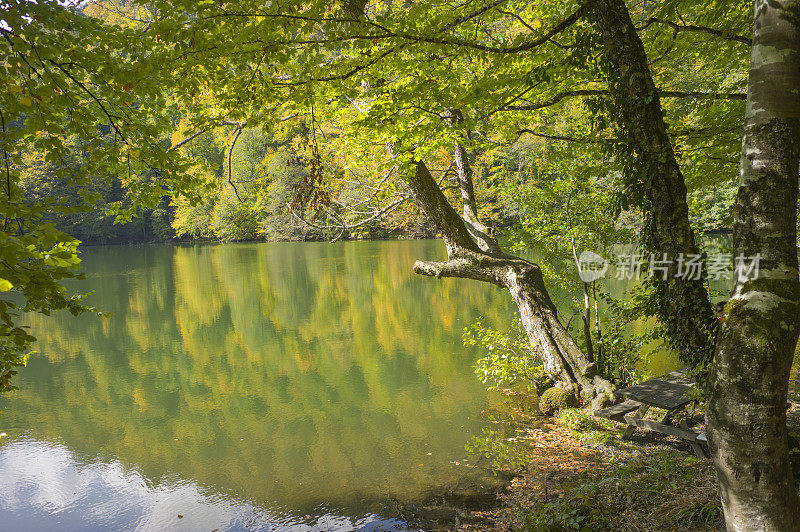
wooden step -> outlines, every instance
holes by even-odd
[[[665,434],[675,436],[695,443],[700,435],[688,429],[677,427],[635,417],[626,415],[624,418],[625,422],[630,425],[659,432]],[[705,438],[704,432],[703,437]]]
[[[627,414],[638,409],[643,404],[633,400],[628,400],[621,403],[595,411],[593,415],[619,422],[624,422],[623,417]]]

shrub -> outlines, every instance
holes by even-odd
[[[522,529],[526,532],[561,532],[587,530],[595,530],[604,527],[601,519],[595,519],[590,508],[579,505],[575,506],[575,500],[567,500],[563,498],[546,503],[540,507],[534,508],[522,514]]]
[[[541,396],[539,402],[539,410],[545,415],[549,415],[557,411],[568,408],[578,406],[577,400],[573,392],[554,387],[544,391]]]
[[[521,328],[519,321],[515,320],[509,332],[503,332],[486,327],[479,320],[464,329],[463,341],[466,346],[480,346],[488,351],[488,355],[476,361],[475,370],[481,381],[490,385],[489,390],[495,390],[520,385],[526,386],[529,390],[539,394],[552,385],[552,381],[540,364],[536,365],[533,356],[530,351],[528,340]]]
[[[568,428],[574,432],[586,432],[596,430],[600,428],[600,424],[595,418],[576,408],[567,408],[559,411],[558,416],[559,420]]]

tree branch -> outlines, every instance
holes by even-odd
[[[496,275],[490,269],[481,267],[476,264],[475,260],[465,257],[459,257],[444,262],[424,261],[416,260],[413,266],[413,271],[420,275],[430,276],[438,278],[447,277],[466,278],[486,282],[500,286],[505,286],[500,277]]]
[[[196,138],[212,129],[211,127],[207,127],[196,132],[172,146],[167,151],[169,152],[181,147],[187,143],[190,142]],[[246,127],[246,122],[242,122],[226,120],[223,120],[218,124],[223,125],[230,125],[238,127]],[[279,122],[287,121],[300,115],[297,113],[288,115],[279,119]]]
[[[667,98],[692,98],[716,100],[739,100],[744,101],[746,98],[746,93],[711,93],[699,91],[671,91],[659,90],[659,96]]]
[[[188,137],[179,142],[172,146],[167,150],[168,152],[177,149],[190,142],[201,135],[207,132],[211,128],[206,128],[194,133]]]
[[[587,13],[588,7],[596,0],[588,0],[572,13],[541,36],[528,42],[515,46],[497,47],[455,38],[437,37],[431,37],[394,30],[370,20],[363,20],[359,23],[380,31],[382,33],[369,37],[374,40],[389,38],[400,39],[410,42],[422,42],[465,47],[492,53],[505,54],[516,53],[533,49],[547,42],[582,18]],[[226,17],[265,18],[295,20],[320,23],[324,22],[335,23],[354,24],[354,19],[334,17],[311,17],[297,14],[277,13],[243,13],[226,12],[208,16],[203,19]],[[501,4],[504,0],[495,1],[467,15],[461,17],[449,23],[434,31],[432,35],[438,35]],[[354,73],[366,68],[368,64],[357,67]],[[383,57],[394,50],[390,49],[379,57]]]
[[[461,217],[457,214],[436,183],[426,165],[419,160],[413,163],[415,168],[410,174],[408,180],[409,187],[420,208],[441,233],[447,247],[449,258],[459,255],[462,251],[467,250],[479,253],[480,249],[474,241]]]
[[[590,0],[582,5],[570,15],[550,29],[548,32],[533,40],[517,46],[509,47],[497,47],[484,45],[477,43],[456,39],[447,39],[426,37],[419,35],[413,35],[404,33],[394,34],[398,37],[417,42],[426,42],[434,44],[441,44],[465,47],[487,52],[501,54],[507,54],[516,53],[533,49],[538,47],[547,42],[553,37],[564,31],[583,17],[586,14],[588,6],[595,0]]]
[[[517,133],[521,135],[526,133],[538,137],[553,140],[558,140],[574,142],[583,142],[600,144],[611,141],[613,139],[600,139],[588,137],[580,138],[571,136],[559,135],[554,135],[537,132],[529,129],[523,129],[517,130]]]
[[[287,203],[290,214],[303,223],[314,228],[322,230],[337,229],[341,229],[340,237],[345,230],[349,230],[357,228],[367,224],[392,212],[409,199],[408,195],[397,199],[388,205],[381,209],[370,213],[360,213],[370,215],[369,217],[352,224],[347,224],[342,220],[341,216],[336,215],[343,222],[339,225],[321,224],[315,224],[296,212],[292,207],[291,202]]]
[[[236,196],[240,203],[244,202],[239,194],[238,190],[232,180],[232,153],[235,145],[246,123],[242,123],[237,123],[237,128],[235,134],[228,152],[228,182],[234,190]]]
[[[560,102],[566,98],[604,95],[609,92],[605,89],[585,89],[581,90],[565,91],[556,94],[547,100],[521,105],[511,105],[499,110],[506,111],[525,111],[536,110],[554,105]],[[678,91],[662,90],[658,89],[659,96],[666,98],[692,98],[718,100],[746,100],[746,93],[712,93],[700,91]]]
[[[540,109],[554,105],[566,98],[581,96],[589,96],[602,95],[607,93],[607,90],[603,89],[587,89],[583,90],[564,91],[557,94],[546,100],[522,105],[510,105],[501,110],[512,111],[527,111]]]
[[[449,23],[445,25],[436,32],[438,33],[442,33],[456,27],[464,22],[465,22],[481,15],[493,8],[507,1],[508,0],[495,0],[495,1],[480,8]]]
[[[751,47],[752,43],[752,39],[738,35],[728,34],[722,31],[707,27],[694,25],[682,25],[674,22],[656,18],[649,18],[642,27],[637,29],[640,31],[645,29],[649,26],[654,23],[665,25],[670,27],[677,32],[695,32],[704,33],[745,44]]]

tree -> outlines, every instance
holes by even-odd
[[[728,530],[800,530],[800,501],[789,463],[786,421],[786,405],[789,373],[798,338],[800,291],[797,254],[798,167],[800,160],[800,5],[796,0],[755,1],[753,42],[741,160],[741,171],[734,215],[734,250],[736,257],[761,257],[757,273],[739,268],[730,300],[726,304],[710,377],[707,406],[707,433],[719,482]]]
[[[0,301],[0,392],[12,388],[11,378],[25,362],[34,338],[19,322],[21,312],[38,312],[46,314],[63,308],[77,314],[89,310],[79,294],[69,294],[60,283],[63,279],[80,277],[77,239],[57,229],[51,221],[55,215],[73,213],[93,207],[101,197],[98,189],[120,178],[132,202],[108,204],[107,213],[120,219],[130,218],[139,205],[154,207],[168,189],[179,195],[186,194],[198,184],[199,178],[185,172],[189,164],[174,153],[170,155],[160,137],[173,126],[168,102],[144,50],[136,45],[134,29],[103,25],[67,3],[14,0],[0,5],[0,63],[4,86],[0,94],[0,176],[0,290],[4,293]],[[45,181],[69,186],[69,198],[54,197],[28,187],[22,173],[32,166],[25,161],[27,156],[41,157],[40,168],[47,168]],[[69,163],[79,149],[80,169]]]
[[[695,366],[702,360],[709,361],[713,345],[714,322],[707,292],[702,279],[683,279],[677,276],[677,257],[700,254],[689,219],[685,182],[668,135],[658,92],[655,86],[643,44],[637,34],[624,0],[597,0],[591,4],[592,15],[602,35],[610,85],[611,99],[617,110],[618,137],[623,145],[619,155],[625,159],[626,197],[643,211],[645,220],[642,238],[642,250],[672,259],[666,276],[651,278],[653,288],[651,312],[666,326],[669,339],[684,360]]]

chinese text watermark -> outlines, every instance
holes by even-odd
[[[613,260],[613,270],[608,277],[618,280],[637,280],[648,278],[698,280],[702,279],[716,281],[723,279],[731,279],[733,275],[738,279],[758,279],[761,255],[748,256],[740,255],[735,257],[729,253],[710,254],[704,260],[704,256],[699,254],[685,254],[681,253],[674,257],[663,254],[651,254],[647,256],[643,254],[631,253],[616,255]],[[577,261],[578,272],[581,280],[588,283],[605,277],[611,268],[609,261],[596,253],[589,251],[583,251]]]

